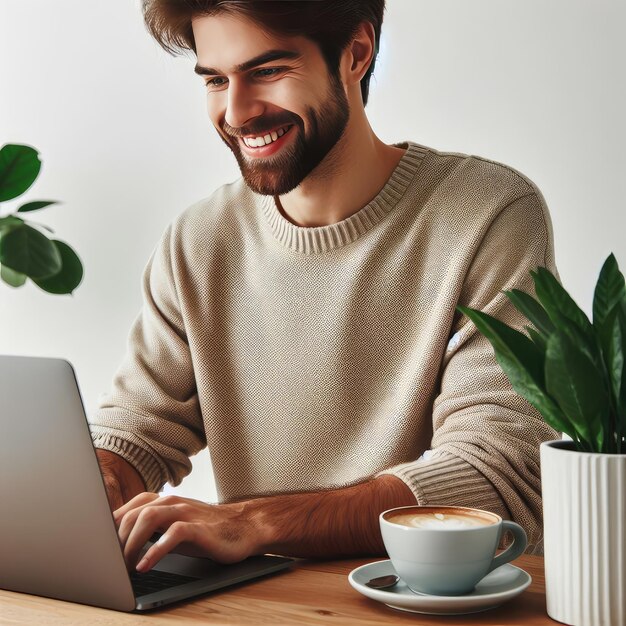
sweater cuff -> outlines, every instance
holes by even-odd
[[[158,492],[167,480],[167,469],[146,447],[139,438],[128,433],[114,434],[111,430],[91,425],[90,427],[94,448],[110,451],[118,455],[132,465],[142,478],[146,486],[146,490],[150,492]]]
[[[397,476],[411,489],[419,505],[442,505],[471,507],[493,512],[508,520],[510,515],[498,493],[487,479],[477,470],[464,460],[449,453],[435,451],[430,457],[392,467],[380,472],[375,477],[386,474]]]

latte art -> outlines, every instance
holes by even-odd
[[[460,530],[469,528],[482,527],[491,525],[495,522],[489,518],[451,512],[449,513],[414,513],[400,514],[389,517],[388,521],[393,523],[415,528]]]

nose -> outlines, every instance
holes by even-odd
[[[253,119],[264,113],[264,105],[255,92],[254,88],[247,86],[241,82],[233,80],[228,87],[228,93],[227,108],[225,116],[225,120],[232,128],[239,128],[243,126]]]

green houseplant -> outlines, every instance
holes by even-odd
[[[626,507],[624,503],[626,482],[626,284],[615,257],[612,253],[603,264],[594,292],[591,322],[553,275],[545,267],[531,273],[537,298],[516,289],[503,292],[532,325],[526,326],[528,336],[475,309],[458,307],[492,344],[496,358],[515,390],[539,411],[547,423],[570,436],[572,441],[559,440],[541,443],[541,476],[543,500],[545,565],[548,615],[562,623],[580,626],[626,626],[626,607],[621,586],[626,578]]]
[[[612,253],[604,262],[594,293],[593,324],[551,273],[543,267],[532,273],[537,299],[516,289],[504,292],[513,304],[535,327],[527,326],[528,337],[485,313],[464,307],[457,308],[469,317],[494,347],[496,358],[515,390],[537,408],[548,424],[571,437],[579,451],[623,454],[626,434],[626,367],[623,360],[626,350],[626,285],[615,258]]]
[[[77,254],[68,244],[58,240],[49,238],[44,231],[53,232],[50,228],[41,224],[25,219],[26,214],[56,203],[55,201],[44,200],[24,203],[13,213],[3,215],[0,211],[0,278],[11,287],[21,287],[29,279],[46,292],[57,294],[71,294],[82,281],[83,273],[83,266]],[[29,189],[39,174],[41,163],[37,151],[28,145],[7,144],[0,149],[0,202],[14,199]]]

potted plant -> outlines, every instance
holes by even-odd
[[[533,325],[526,327],[528,336],[477,310],[458,307],[491,342],[497,360],[516,391],[538,410],[550,426],[571,436],[571,441],[561,440],[542,443],[540,448],[543,499],[545,572],[548,615],[555,620],[577,626],[616,626],[626,624],[626,364],[626,286],[615,257],[612,253],[603,264],[594,292],[592,323],[546,267],[531,273],[537,298],[516,289],[504,292],[513,304]]]
[[[11,287],[22,287],[28,278],[44,291],[55,294],[71,294],[81,281],[83,276],[83,266],[78,256],[69,245],[61,241],[49,238],[44,231],[53,232],[49,227],[25,219],[23,215],[56,203],[55,201],[44,200],[29,202],[20,206],[15,213],[0,216],[0,278]],[[13,199],[24,193],[32,184],[38,176],[41,166],[41,162],[35,149],[27,145],[5,144],[0,151],[0,202]]]

